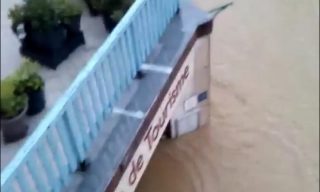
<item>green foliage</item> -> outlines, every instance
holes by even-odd
[[[40,75],[34,73],[27,76],[24,78],[19,78],[19,79],[16,84],[16,86],[15,93],[18,94],[29,93],[35,91],[37,91],[43,89],[44,85],[44,82]]]
[[[14,8],[9,10],[9,14],[8,15],[9,19],[13,20],[12,21],[13,28],[16,29],[18,25],[23,23],[24,21],[25,14],[24,11],[24,6],[20,5],[15,5]]]
[[[77,4],[73,3],[69,0],[52,0],[53,2],[53,7],[56,13],[61,20],[61,21],[65,23],[69,23],[69,19],[70,17],[80,15],[82,11],[81,7]]]
[[[111,18],[115,21],[119,22],[123,16],[124,16],[126,12],[124,10],[120,9],[118,10],[113,11],[112,15],[111,13]]]
[[[27,0],[25,4],[24,5],[25,13],[25,17],[26,21],[30,22],[32,27],[33,28],[42,31],[46,31],[54,27],[59,24],[59,20],[58,16],[53,8],[53,1],[49,0]]]
[[[39,63],[28,58],[23,58],[22,64],[18,70],[16,72],[16,76],[21,77],[28,76],[29,74],[36,73],[38,72],[40,68],[40,64]]]
[[[125,14],[129,9],[131,5],[132,5],[134,1],[132,0],[121,0],[121,7],[120,5],[119,9],[114,10],[112,14],[115,17],[116,21],[120,21]]]
[[[102,0],[90,0],[91,4],[93,7],[94,8],[98,10],[100,10],[102,5]]]
[[[112,14],[115,10],[121,9],[122,4],[122,0],[101,0],[102,2],[102,3],[101,7],[102,11],[106,11],[108,14]]]
[[[25,0],[22,5],[16,5],[11,9],[9,11],[9,17],[12,21],[12,26],[14,29],[21,23],[27,22],[31,24],[32,28],[41,31],[45,31],[49,30],[58,25],[69,17],[74,15],[81,14],[81,8],[77,4],[73,3],[69,0]]]
[[[26,105],[27,99],[27,94],[33,91],[37,91],[43,89],[44,85],[44,81],[38,73],[40,67],[39,63],[27,58],[24,58],[21,67],[12,75],[1,81],[1,118],[9,119],[14,117],[22,111]]]
[[[21,66],[16,73],[16,86],[15,93],[18,94],[31,93],[29,92],[37,91],[43,89],[44,85],[44,82],[42,78],[38,73],[39,68],[39,64],[38,63],[26,58],[24,58],[24,60]]]
[[[17,76],[13,75],[1,81],[1,104],[0,108],[1,116],[2,119],[10,119],[20,114],[25,107],[27,103],[27,96],[24,94],[19,95],[15,94],[16,77]]]

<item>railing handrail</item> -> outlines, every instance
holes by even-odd
[[[79,73],[69,87],[62,96],[56,103],[53,107],[40,122],[34,132],[27,138],[25,142],[13,158],[1,173],[1,188],[13,177],[15,172],[19,167],[22,164],[26,161],[26,157],[31,153],[37,148],[37,143],[41,142],[41,140],[54,123],[56,123],[57,119],[66,112],[67,108],[66,107],[72,100],[76,93],[86,81],[89,78],[90,74],[94,72],[96,66],[98,66],[106,53],[112,49],[117,40],[133,22],[139,11],[147,2],[152,0],[135,0],[135,1],[122,19],[102,45]]]
[[[128,25],[134,14],[140,7],[141,9],[141,4],[146,2],[146,0],[136,0],[134,4],[130,8],[123,18],[121,22],[117,25],[113,31],[98,50],[79,73],[75,79],[70,86],[63,95],[57,102],[54,106],[48,113],[41,121],[35,130],[27,139],[24,145],[20,148],[18,152],[1,173],[1,186],[7,181],[12,174],[24,160],[24,158],[33,148],[36,142],[37,142],[50,126],[63,111],[63,109],[75,92],[81,85],[81,83],[85,81],[86,77],[92,72],[94,68],[98,63],[97,61],[101,58],[104,53],[112,46],[115,41],[119,36],[118,34],[122,33],[127,25]]]

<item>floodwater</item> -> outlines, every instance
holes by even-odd
[[[137,190],[139,192],[303,192],[319,192],[319,9],[319,2],[315,0],[302,1],[298,0],[270,0],[266,1],[246,0],[241,0],[217,17],[215,24],[215,30],[212,37],[211,88],[211,121],[209,126],[172,141],[162,141],[151,161]],[[200,7],[208,10],[227,1],[201,0],[196,0]]]

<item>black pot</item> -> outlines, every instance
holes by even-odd
[[[25,116],[28,106],[26,105],[24,109],[20,114],[15,117],[11,119],[1,119],[1,125],[4,141],[5,143],[9,143],[17,141],[25,137],[27,137],[26,136],[28,132],[28,127],[25,123]]]
[[[46,103],[44,91],[43,89],[39,89],[41,90],[29,92],[28,95],[28,104],[29,106],[27,111],[27,115],[32,116],[37,114],[41,112],[45,107]]]
[[[86,43],[85,42],[85,41],[83,33],[80,31],[81,32],[71,33],[67,33],[69,34],[66,42],[66,46],[63,48],[67,49],[68,52],[71,53],[78,47]]]
[[[91,2],[90,0],[85,0],[85,2],[89,10],[90,15],[95,16],[99,15],[99,10],[98,10],[95,8],[94,7]]]
[[[80,31],[80,30],[81,14],[73,16],[72,16],[68,18],[68,23],[65,23],[63,24],[66,29],[68,33],[79,33]]]
[[[23,42],[21,47],[20,49],[20,53],[24,56],[30,58],[51,69],[57,69],[58,66],[68,57],[70,53],[69,49],[68,49],[64,47],[54,50],[46,50],[34,47],[28,43]]]
[[[51,69],[56,69],[60,65],[62,61],[66,59],[69,55],[71,53],[78,47],[85,43],[84,36],[82,32],[81,31],[76,33],[69,32],[68,31],[66,40],[63,42],[63,46],[56,49],[47,50],[36,47],[25,39],[25,40],[22,41],[22,45],[20,49],[21,54],[34,60],[39,62],[40,64],[48,67]]]
[[[103,21],[106,31],[112,32],[114,28],[115,28],[118,23],[118,21],[113,20],[110,16],[110,14],[105,14],[101,15],[103,16]]]
[[[55,50],[60,48],[64,46],[64,43],[67,37],[67,33],[65,28],[61,26],[57,26],[47,31],[42,31],[31,29],[33,28],[26,27],[26,34],[25,43],[31,44],[34,48],[35,47],[39,49],[50,50]]]

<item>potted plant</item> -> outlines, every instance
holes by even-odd
[[[101,9],[103,20],[106,30],[111,31],[113,30],[120,21],[125,14],[133,3],[133,0],[102,0]]]
[[[41,76],[37,73],[38,67],[38,63],[35,62],[29,59],[25,58],[23,63],[20,69],[18,70],[17,75],[16,87],[15,91],[16,95],[27,94],[28,98],[28,106],[27,115],[31,115],[29,116],[35,115],[41,112],[45,107],[46,102],[45,98],[44,89],[44,82]]]
[[[9,17],[12,21],[12,26],[13,30],[21,39],[22,44],[21,51],[22,54],[40,62],[42,64],[54,69],[77,47],[84,43],[84,38],[80,28],[81,9],[76,5],[66,0],[27,0],[22,4],[16,6],[9,10]],[[23,26],[23,30],[19,30],[19,26]],[[16,33],[22,31],[23,35]]]
[[[85,43],[84,36],[80,28],[81,18],[82,14],[82,10],[80,6],[74,3],[73,2],[72,4],[70,0],[54,0],[54,9],[56,10],[57,14],[61,21],[61,25],[67,30],[67,40],[66,44],[67,44],[66,48],[70,54],[73,50],[74,50],[79,46]]]
[[[20,5],[14,5],[14,8],[9,10],[9,14],[8,16],[12,21],[12,25],[11,27],[14,33],[17,34],[17,29],[20,24],[24,23],[24,6]]]
[[[1,126],[3,134],[4,142],[7,143],[14,142],[23,138],[27,135],[28,127],[25,123],[25,115],[28,107],[27,100],[27,96],[23,94],[19,95],[15,94],[15,83],[14,78],[10,77],[1,81]]]
[[[24,5],[24,14],[23,12],[24,18],[24,27],[26,34],[26,41],[36,47],[40,49],[53,50],[61,47],[65,41],[67,37],[66,36],[66,31],[60,24],[61,21],[56,12],[53,8],[53,1],[49,0],[28,0]]]
[[[85,2],[89,10],[89,12],[92,16],[96,16],[99,15],[99,11],[101,4],[101,0],[85,0]]]
[[[123,10],[119,9],[114,11],[110,14],[112,15],[107,14],[103,14],[103,20],[106,30],[110,31],[114,31],[113,30],[119,22],[121,19],[125,14],[125,12]]]
[[[70,2],[70,0],[54,0],[54,8],[57,13],[58,17],[61,18],[61,22],[64,27],[68,30],[66,31],[73,33],[77,33],[81,32],[80,29],[80,24],[82,12],[81,7],[76,4]]]

